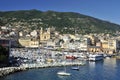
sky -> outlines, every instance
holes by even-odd
[[[120,24],[120,9],[119,11],[120,5],[120,0],[0,0],[0,11],[11,11],[15,10],[13,11],[20,10],[27,10],[36,9],[41,11],[45,11],[50,10],[62,12],[75,12],[90,16],[101,19],[107,21],[114,23]]]

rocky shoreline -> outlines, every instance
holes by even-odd
[[[41,64],[36,63],[38,64],[35,63],[31,64],[22,64],[21,66],[17,67],[8,67],[0,68],[0,77],[2,77],[13,73],[22,71],[30,69],[41,68],[55,67],[69,66],[77,65],[81,66],[79,65],[85,65],[85,63],[77,62],[72,63],[74,62],[68,62],[66,63],[63,62],[59,63],[55,63],[43,64],[45,63]]]

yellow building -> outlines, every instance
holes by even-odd
[[[102,45],[101,44],[102,49],[108,49],[108,40],[103,40],[101,41]]]
[[[102,45],[102,48],[103,52],[107,53],[112,54],[116,52],[117,52],[117,46],[118,48],[117,41],[118,40],[112,39],[108,40],[103,40],[101,41]]]
[[[40,33],[40,42],[45,42],[50,39],[51,35],[50,34],[50,28],[47,29],[47,31],[44,31],[43,28],[41,28]]]
[[[31,42],[30,40],[29,47],[35,47],[33,48],[38,47],[39,47],[39,41],[37,40],[32,40]]]
[[[31,39],[27,39],[21,38],[18,40],[20,45],[24,47],[29,47],[29,46]]]
[[[99,43],[99,41],[98,37],[97,37],[93,35],[89,35],[91,36],[87,36],[90,38],[91,42],[91,43],[94,47],[98,41]]]
[[[101,52],[101,47],[97,46],[88,46],[88,51],[91,52]]]
[[[20,45],[24,47],[37,47],[41,44],[39,44],[39,39],[35,38],[29,38],[31,37],[27,38],[20,38],[19,41]],[[49,27],[46,31],[44,30],[42,29],[44,28],[41,28],[40,33],[40,42],[43,43],[47,43],[48,39],[49,41],[51,36],[50,35],[50,29]]]
[[[27,38],[29,39],[25,39],[21,38],[20,40],[19,38],[19,44],[24,47],[38,47],[39,45],[39,41],[38,40],[34,40]]]

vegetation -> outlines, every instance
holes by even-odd
[[[15,26],[13,23],[15,23],[15,22],[19,24],[21,22],[20,26],[24,27],[26,26],[27,28],[36,29],[37,26],[37,28],[44,27],[54,27],[59,31],[62,33],[70,33],[74,34],[75,32],[80,34],[95,33],[111,33],[111,34],[116,31],[120,31],[120,25],[115,24],[107,21],[105,21],[95,18],[78,13],[70,12],[62,12],[48,11],[44,12],[36,10],[22,10],[18,11],[14,11],[0,12],[0,25],[12,24],[10,25]]]
[[[7,63],[8,61],[9,54],[9,50],[8,50],[0,45],[0,63]]]

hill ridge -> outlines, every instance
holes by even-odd
[[[3,25],[7,25],[9,24],[13,26],[16,26],[15,23],[21,26],[25,27],[29,26],[30,27],[28,28],[35,29],[35,27],[47,27],[51,26],[56,28],[56,30],[60,31],[62,33],[74,33],[74,30],[78,31],[76,32],[81,34],[92,33],[111,33],[111,34],[116,31],[120,31],[120,25],[103,20],[86,15],[75,12],[59,12],[50,10],[46,11],[42,11],[34,9],[31,10],[27,10],[11,11],[0,11],[0,23],[1,27]],[[24,24],[22,24],[18,23],[20,22]]]

